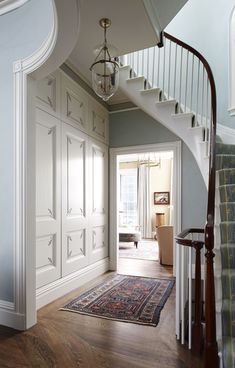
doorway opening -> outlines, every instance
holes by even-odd
[[[148,261],[155,262],[156,267],[163,265],[175,268],[175,255],[174,236],[179,232],[181,224],[180,207],[181,188],[180,183],[180,142],[171,142],[152,145],[111,149],[110,176],[110,258],[111,268],[121,273],[133,269],[133,264],[145,263],[147,268]],[[165,231],[163,236],[165,248],[161,248],[161,231]],[[166,242],[170,243],[167,251]]]

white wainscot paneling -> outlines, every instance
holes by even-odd
[[[62,99],[61,103],[62,109],[62,116],[64,121],[70,123],[75,127],[80,127],[78,128],[86,132],[87,128],[88,103],[88,99],[85,93],[82,89],[78,87],[78,85],[62,74]]]
[[[45,107],[52,109],[56,112],[56,78],[53,76],[47,76],[46,78],[37,81],[37,97],[44,106]]]
[[[88,168],[87,164],[88,160],[88,140],[85,134],[69,125],[63,123],[62,132],[62,275],[65,276],[82,268],[88,265],[88,241],[87,237],[88,221],[87,189],[88,181]]]
[[[92,252],[90,258],[91,256],[91,263],[95,262],[108,256],[108,242],[107,225],[103,224],[101,225],[93,226],[92,229]],[[101,219],[100,223],[104,222]]]
[[[85,231],[83,228],[82,230],[71,232],[66,234],[67,240],[67,262],[72,262],[78,259],[79,258],[83,258],[86,256],[85,239]]]
[[[59,268],[57,266],[58,262],[57,257],[56,233],[36,238],[36,273],[37,287],[40,287],[59,278],[60,276]]]
[[[61,246],[61,228],[60,199],[61,195],[60,184],[60,124],[56,118],[40,109],[36,109],[36,282],[37,288],[56,280],[61,277],[61,264],[60,260]]]
[[[36,81],[36,105],[43,110],[55,116],[59,117],[60,113],[60,86],[61,74],[58,70],[44,78]]]
[[[89,131],[90,135],[103,142],[108,142],[108,112],[97,103],[90,99],[89,104]]]
[[[85,142],[77,137],[72,135],[67,135],[67,214],[70,216],[85,216],[85,169],[86,171],[85,162]]]
[[[100,147],[96,145],[92,145],[92,193],[92,210],[93,214],[103,214],[105,211],[105,176],[105,151],[100,148]]]
[[[107,235],[108,209],[108,177],[107,173],[108,165],[107,148],[104,144],[95,142],[96,141],[91,140],[90,144],[91,160],[91,206],[90,228],[91,236],[91,244],[90,264],[108,256],[108,239]]]
[[[36,214],[37,218],[48,217],[55,217],[54,209],[55,209],[54,183],[55,157],[54,147],[55,143],[55,135],[56,133],[55,128],[51,128],[47,126],[39,124],[36,124],[36,187]]]
[[[105,247],[105,226],[95,226],[97,227],[93,227],[92,234],[92,245],[93,251],[98,250],[101,248]]]

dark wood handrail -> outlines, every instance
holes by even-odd
[[[191,228],[189,229],[183,230],[180,234],[175,237],[176,242],[181,245],[190,247],[194,247],[194,249],[197,244],[204,244],[204,240],[203,242],[198,240],[185,239],[185,237],[191,234],[195,234],[204,233],[204,229],[195,228]]]
[[[207,211],[207,218],[205,228],[206,265],[205,284],[205,349],[204,368],[214,367],[215,368],[219,368],[218,348],[216,338],[216,325],[215,302],[214,271],[213,262],[214,264],[214,225],[215,203],[215,177],[216,155],[215,151],[216,147],[216,132],[217,112],[216,91],[214,78],[210,66],[205,58],[194,48],[173,36],[165,32],[164,33],[164,37],[184,48],[198,57],[207,72],[211,94],[211,114],[210,137],[209,164],[208,198]]]

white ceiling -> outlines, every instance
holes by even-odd
[[[77,43],[69,58],[69,62],[73,65],[83,79],[91,86],[91,73],[89,69],[95,58],[94,50],[97,49],[97,45],[103,44],[103,30],[98,23],[101,18],[109,18],[112,22],[111,26],[107,31],[107,41],[117,49],[116,55],[111,56],[120,56],[133,51],[139,50],[156,45],[159,41],[159,35],[162,30],[178,12],[187,0],[174,0],[174,4],[169,0],[80,0],[80,29]],[[107,103],[112,104],[126,102],[127,98],[120,90]]]
[[[118,55],[122,55],[132,51],[149,47],[157,43],[158,39],[147,14],[142,0],[81,0],[80,23],[80,28],[78,41],[73,51],[70,56],[69,60],[79,71],[81,76],[85,77],[86,81],[90,83],[91,77],[89,66],[93,63],[95,56],[93,51],[95,47],[103,42],[103,30],[99,25],[99,20],[105,17],[109,18],[112,23],[111,27],[107,30],[107,41],[116,47]]]

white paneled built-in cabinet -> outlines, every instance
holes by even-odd
[[[37,288],[46,288],[48,294],[49,285],[62,288],[64,279],[65,284],[70,277],[77,274],[82,270],[91,270],[96,263],[108,257],[108,149],[107,145],[108,129],[108,114],[104,107],[94,100],[79,86],[63,73],[59,71],[37,83],[36,132],[36,274]],[[65,288],[66,293],[69,288]]]
[[[61,189],[60,180],[61,176],[60,157],[60,147],[61,135],[60,122],[54,117],[38,109],[36,111],[36,273],[37,287],[42,286],[59,278],[61,273],[61,253],[60,249],[61,239],[61,207],[60,203],[61,193]]]

